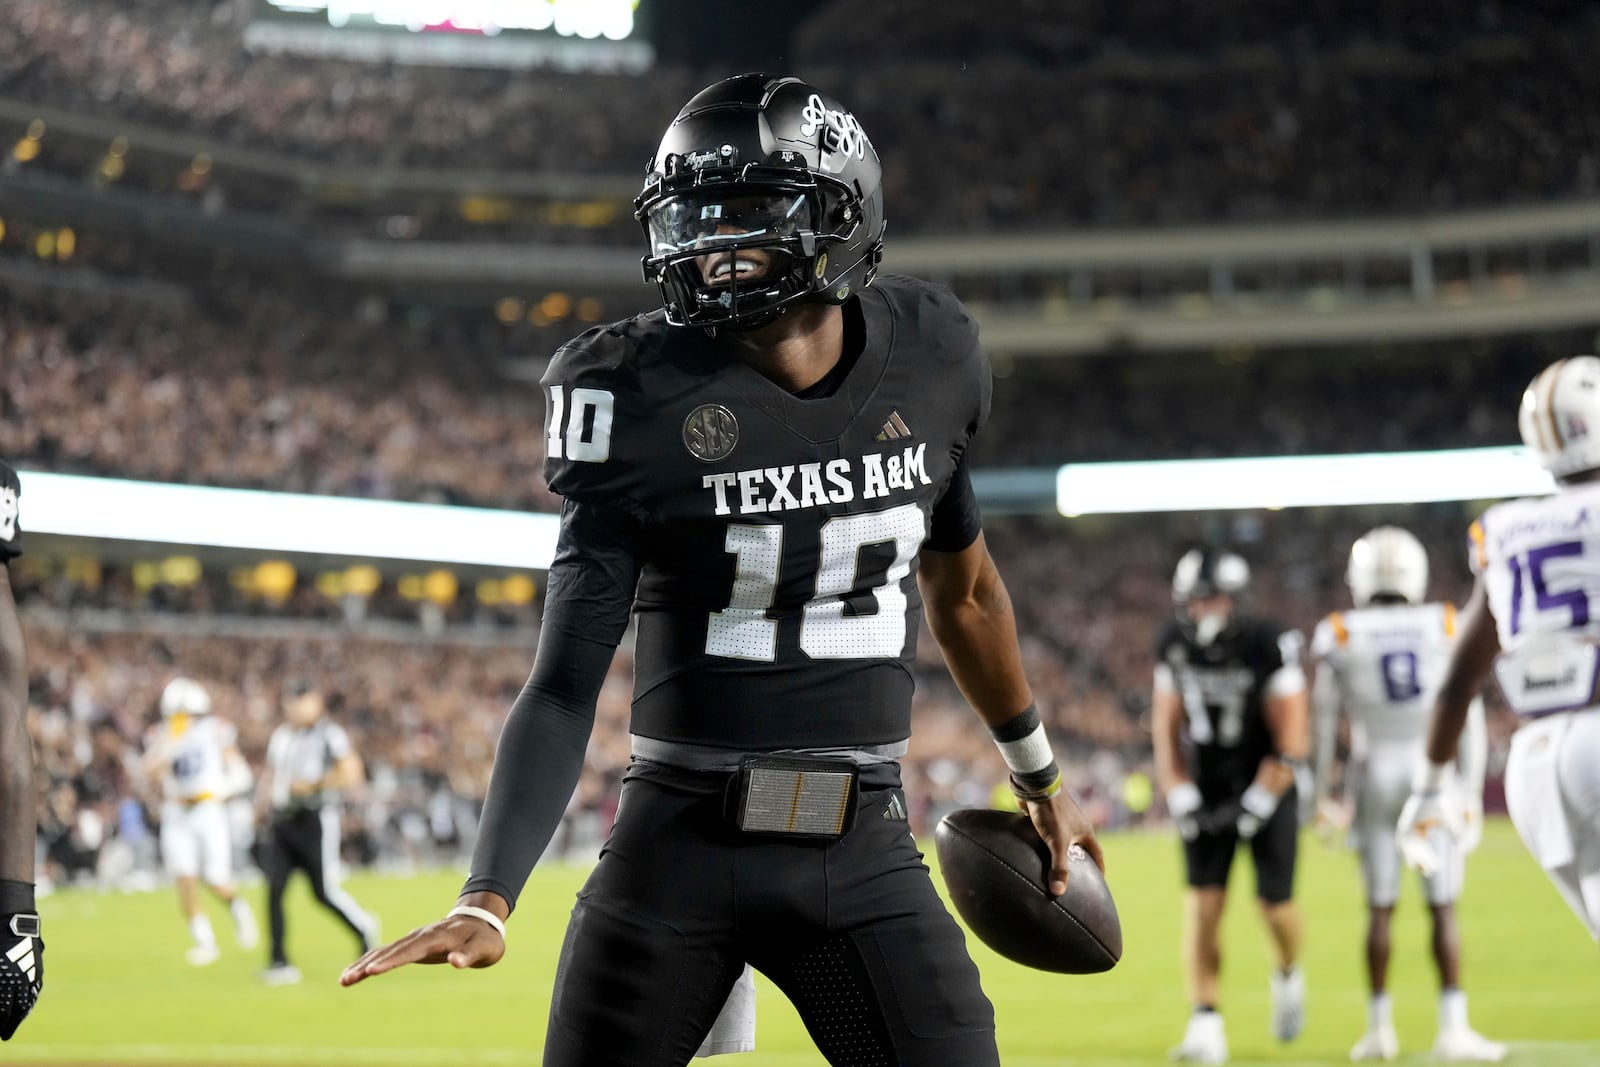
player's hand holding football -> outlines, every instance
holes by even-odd
[[[418,929],[391,943],[369,951],[345,969],[339,980],[342,986],[351,986],[365,979],[408,964],[449,964],[457,969],[490,967],[501,959],[506,949],[503,921],[509,913],[505,900],[493,893],[472,893],[464,896],[445,918]]]
[[[1067,890],[1069,849],[1075,845],[1083,849],[1103,872],[1105,867],[1103,854],[1090,821],[1066,789],[1062,789],[1048,800],[1025,800],[1021,802],[1031,819],[1036,830],[1050,849],[1051,865],[1049,876],[1049,891],[1056,896],[1064,894]]]
[[[0,1040],[9,1040],[33,1008],[43,990],[43,948],[38,915],[30,913],[0,914]]]

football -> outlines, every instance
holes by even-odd
[[[1058,973],[1085,974],[1107,971],[1117,963],[1122,953],[1120,922],[1114,900],[1101,872],[1086,852],[1075,846],[1069,856],[1068,890],[1061,897],[1052,897],[1046,888],[1050,852],[1026,814],[994,810],[962,809],[945,816],[936,828],[935,843],[943,877],[958,913],[977,937],[1000,955],[1025,966]]]

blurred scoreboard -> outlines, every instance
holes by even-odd
[[[243,35],[246,47],[255,52],[308,54],[368,61],[475,67],[544,68],[588,72],[640,73],[654,61],[654,47],[636,30],[640,0],[257,0],[255,17]]]

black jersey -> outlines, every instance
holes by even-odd
[[[1209,645],[1201,645],[1186,634],[1176,619],[1170,620],[1159,629],[1155,651],[1156,662],[1171,671],[1172,680],[1183,701],[1190,771],[1208,804],[1239,796],[1252,783],[1262,759],[1277,752],[1265,720],[1264,699],[1268,682],[1282,667],[1299,665],[1299,633],[1268,621],[1242,616]]]
[[[630,515],[641,571],[633,608],[637,623],[632,731],[645,737],[752,751],[888,744],[909,737],[913,658],[921,607],[914,574],[932,514],[988,411],[992,379],[973,321],[948,290],[912,279],[885,275],[857,298],[865,345],[829,395],[808,399],[793,395],[751,368],[726,356],[703,330],[668,327],[659,312],[588,332],[559,351],[547,372],[547,476],[552,490],[581,505],[594,503]]]

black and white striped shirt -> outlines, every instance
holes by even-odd
[[[353,752],[348,733],[339,725],[322,717],[308,727],[297,727],[286,723],[276,728],[269,742],[266,759],[271,772],[272,805],[275,810],[298,808],[316,809],[335,798],[331,793],[313,793],[297,796],[292,794],[294,784],[313,785],[325,778],[337,762]]]

